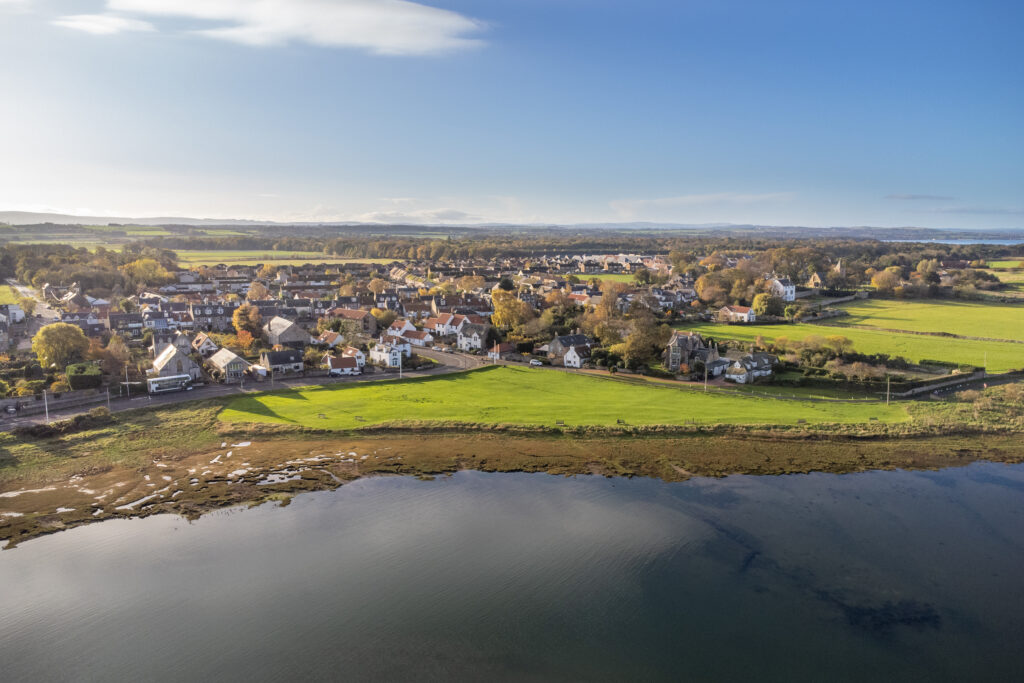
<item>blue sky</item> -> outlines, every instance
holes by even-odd
[[[404,2],[396,0],[0,0],[0,127],[0,209],[45,210],[103,215],[441,222],[735,222],[780,225],[916,225],[963,228],[1024,227],[1024,3],[1006,2],[647,0],[509,0]]]

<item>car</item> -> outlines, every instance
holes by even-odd
[[[538,359],[531,359],[528,363],[532,366],[541,366],[544,364]]]

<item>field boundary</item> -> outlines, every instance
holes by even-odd
[[[800,321],[811,324],[838,329],[847,328],[861,329],[871,331],[891,332],[903,334],[961,339],[971,341],[981,341],[1003,343],[1011,343],[1024,344],[1024,340],[968,336],[945,332],[917,331],[858,324],[838,324],[826,322],[818,322],[815,320],[812,319]]]

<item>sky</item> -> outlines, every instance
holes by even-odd
[[[591,222],[740,223],[818,226],[914,226],[991,229],[1024,227],[1024,8],[1020,1],[954,0],[426,0],[0,0],[0,210],[47,211],[103,216],[175,216],[303,221],[587,223]]]

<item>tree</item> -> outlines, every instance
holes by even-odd
[[[41,364],[46,367],[55,366],[62,369],[69,363],[82,360],[89,347],[89,340],[78,326],[65,323],[53,323],[40,329],[33,339],[31,347],[39,359]]]
[[[512,291],[515,287],[514,283],[509,277],[505,276],[499,280],[498,287],[502,290],[508,292]]]
[[[456,281],[459,290],[466,292],[472,291],[483,287],[486,281],[482,276],[474,275],[468,275],[460,278]]]
[[[262,319],[258,308],[248,303],[240,306],[234,311],[232,318],[232,322],[236,332],[247,331],[254,339],[260,337],[262,333]]]
[[[648,269],[644,268],[639,268],[634,274],[634,280],[637,284],[642,285],[649,285],[651,282],[651,273]]]
[[[256,340],[250,331],[246,329],[240,329],[236,334],[238,346],[247,354],[251,352],[253,346]]]
[[[374,278],[369,282],[367,287],[369,291],[378,296],[385,291],[388,285],[386,280],[379,278]]]
[[[37,304],[37,300],[31,297],[21,297],[18,302],[20,307],[28,317],[33,315]]]
[[[871,284],[878,290],[882,292],[887,292],[891,293],[900,284],[901,280],[900,276],[888,270],[884,270],[875,273],[871,278]]]
[[[377,321],[378,327],[385,328],[389,327],[394,320],[398,317],[396,311],[381,309],[376,307],[371,309],[371,313]]]
[[[254,301],[265,300],[271,297],[271,292],[261,281],[253,281],[249,286],[246,297],[249,300]]]
[[[768,293],[759,293],[753,298],[752,307],[754,311],[758,316],[769,315],[781,315],[784,311],[784,304],[783,300]]]
[[[518,299],[512,293],[499,289],[492,292],[492,304],[494,311],[491,317],[492,322],[495,326],[505,329],[511,329],[527,322],[534,317],[533,308],[528,304]]]
[[[174,277],[159,261],[151,258],[142,258],[119,267],[130,283],[136,286],[149,286],[162,285],[173,281]]]

